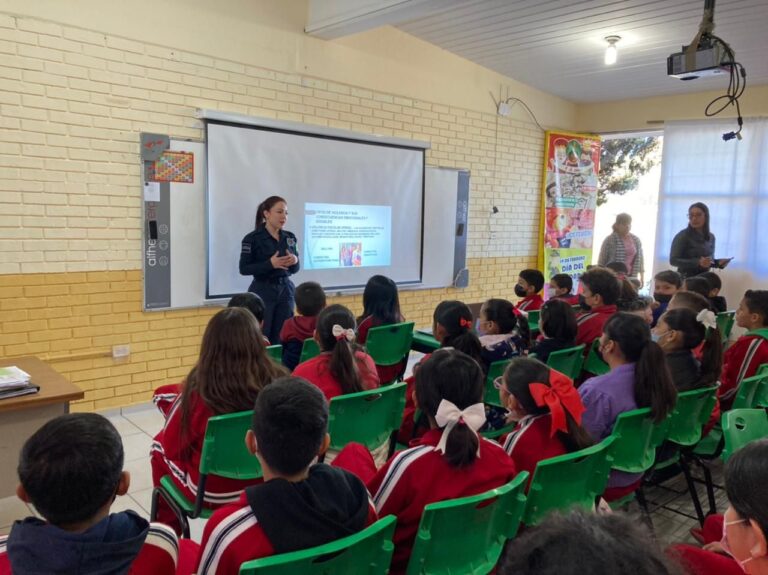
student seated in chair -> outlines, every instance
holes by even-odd
[[[748,331],[729,347],[724,356],[721,383],[718,393],[723,410],[729,409],[737,392],[739,383],[744,379],[755,375],[759,366],[768,362],[768,290],[747,290],[736,311],[735,318],[736,325]]]
[[[296,287],[295,292],[296,311],[300,314],[286,320],[283,324],[279,336],[280,342],[283,346],[282,353],[282,364],[292,371],[299,363],[305,339],[313,337],[320,312],[326,307],[326,296],[320,284],[313,282],[305,282]]]
[[[76,413],[56,417],[41,427],[23,446],[18,467],[20,484],[16,490],[19,498],[33,506],[44,519],[30,517],[15,522],[8,537],[0,537],[0,574],[87,573],[109,574],[170,575],[175,574],[179,550],[177,537],[171,528],[158,523],[150,523],[131,510],[109,514],[115,498],[127,494],[130,482],[130,474],[123,470],[124,452],[120,435],[107,418],[93,413]],[[193,542],[188,552],[194,557],[198,553]]]
[[[576,339],[577,345],[585,344],[587,353],[594,340],[601,336],[603,327],[608,320],[617,310],[617,303],[621,294],[621,285],[615,274],[610,270],[603,268],[593,268],[581,276],[579,280],[582,286],[581,302],[586,311],[577,317],[577,323],[578,329]]]
[[[539,324],[540,336],[530,350],[541,362],[546,363],[551,353],[574,347],[577,330],[576,316],[574,310],[565,300],[555,298],[549,300],[542,306]]]
[[[315,547],[354,534],[376,521],[376,514],[364,483],[350,472],[314,461],[327,450],[330,439],[327,433],[328,405],[321,391],[303,379],[295,377],[282,377],[260,392],[255,404],[252,429],[248,431],[245,440],[247,447],[258,459],[263,469],[264,483],[247,488],[238,501],[216,511],[205,526],[197,575],[237,574],[242,563],[253,559]]]

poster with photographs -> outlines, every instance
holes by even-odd
[[[601,139],[594,135],[547,131],[545,137],[545,161],[543,178],[542,225],[543,235],[539,261],[547,283],[554,274],[567,273],[574,278],[574,286],[578,285],[578,279],[591,261],[594,235],[594,220],[596,205]]]

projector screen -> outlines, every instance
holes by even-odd
[[[289,213],[285,229],[297,235],[301,271],[293,277],[294,282],[318,281],[325,289],[362,287],[371,275],[383,273],[398,283],[421,282],[423,208],[424,202],[424,148],[403,146],[254,126],[207,121],[208,298],[224,297],[246,291],[253,278],[239,275],[238,265],[241,243],[244,236],[253,230],[257,206],[268,197],[275,194],[286,199]]]

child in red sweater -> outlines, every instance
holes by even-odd
[[[517,304],[517,309],[526,312],[539,310],[545,301],[540,294],[544,286],[544,276],[542,272],[536,269],[525,269],[519,273],[518,281],[514,288],[515,295],[522,298]]]
[[[243,562],[259,558],[318,546],[356,533],[376,521],[376,514],[364,483],[353,474],[325,464],[313,464],[315,460],[327,450],[330,438],[327,433],[328,409],[325,399],[316,387],[298,377],[285,377],[277,380],[261,392],[255,402],[253,428],[247,432],[245,440],[249,450],[258,458],[264,472],[264,483],[246,488],[237,502],[217,510],[205,525],[197,571],[198,575],[225,575],[238,573]]]
[[[317,322],[318,315],[326,305],[326,296],[320,284],[313,282],[305,282],[296,287],[295,294],[296,310],[300,315],[289,318],[284,322],[279,335],[280,342],[282,346],[282,364],[292,371],[299,363],[303,346],[305,340],[313,337]]]
[[[318,387],[329,401],[336,396],[375,388],[379,387],[379,379],[375,364],[370,356],[354,344],[355,334],[355,322],[352,312],[344,306],[336,304],[323,309],[318,316],[315,337],[321,350],[319,355],[297,366],[293,373],[298,377],[302,377]]]
[[[276,378],[287,372],[269,358],[256,318],[248,310],[234,307],[222,310],[212,317],[203,336],[199,359],[182,385],[180,394],[169,409],[164,427],[155,437],[151,449],[151,460],[154,486],[158,486],[162,476],[169,475],[190,499],[195,499],[199,477],[199,464],[208,418],[213,416],[250,410],[259,392]],[[248,482],[211,476],[206,485],[205,504],[213,507],[236,500]],[[178,520],[161,498],[157,517],[159,521],[178,528]]]
[[[485,409],[482,401],[484,392],[484,374],[478,363],[463,352],[448,349],[435,351],[416,371],[415,390],[416,404],[426,413],[431,429],[412,447],[396,454],[368,483],[379,516],[396,514],[398,521],[394,536],[395,550],[390,573],[396,574],[405,572],[418,525],[425,506],[430,503],[478,494],[505,484],[515,477],[515,465],[498,443],[480,437],[476,431],[485,423]]]
[[[736,325],[749,331],[729,347],[724,356],[721,383],[718,393],[723,411],[730,408],[741,381],[746,378],[753,376],[761,365],[768,363],[768,290],[747,290],[736,311],[735,318]]]
[[[518,422],[515,428],[507,437],[503,447],[513,460],[518,471],[528,471],[532,477],[539,461],[583,449],[594,444],[593,439],[581,425],[581,417],[584,407],[571,379],[535,359],[527,358],[515,358],[510,363],[500,381],[496,383],[500,391],[500,399]]]

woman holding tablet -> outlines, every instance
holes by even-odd
[[[254,276],[248,290],[262,297],[265,307],[263,333],[271,343],[277,342],[283,322],[293,316],[294,302],[294,285],[289,277],[299,271],[297,242],[294,234],[283,229],[287,220],[287,202],[279,196],[270,196],[260,204],[257,210],[255,225],[256,229],[243,237],[239,265],[240,274]]]
[[[732,258],[714,259],[715,247],[715,236],[710,230],[710,213],[707,205],[698,201],[690,206],[688,212],[689,225],[674,237],[670,251],[670,264],[678,267],[678,272],[685,278],[697,275],[707,271],[711,268],[725,268]]]

